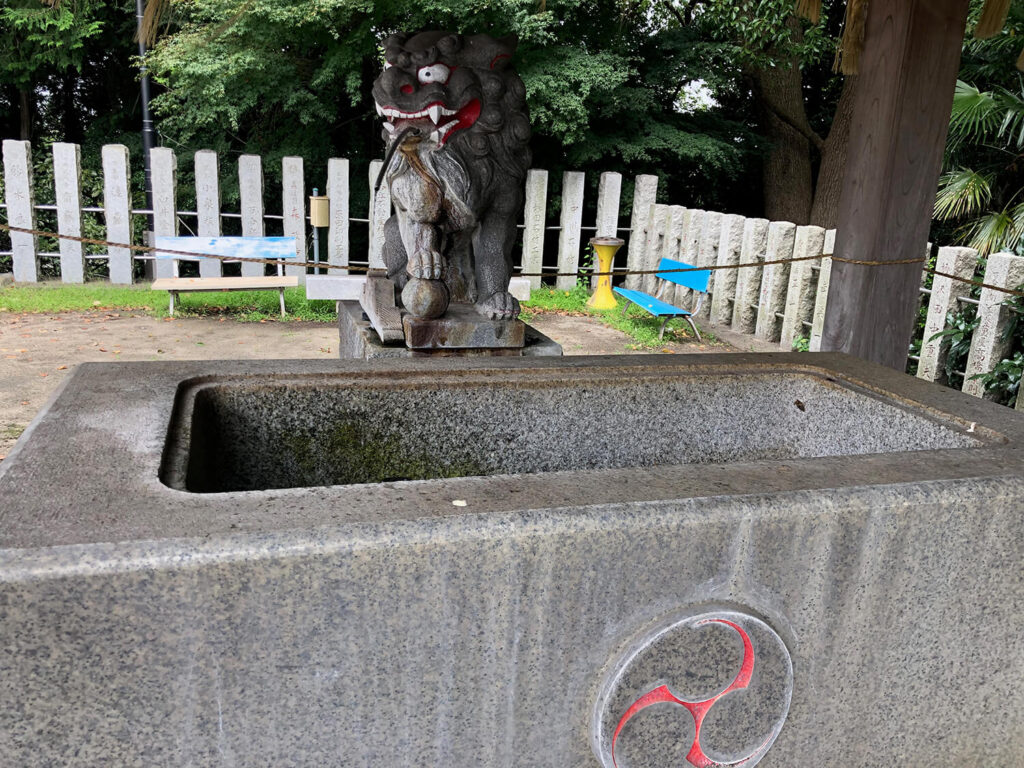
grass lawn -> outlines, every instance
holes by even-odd
[[[603,324],[621,331],[635,340],[635,348],[662,347],[665,343],[657,337],[661,319],[653,316],[631,303],[623,315],[622,306],[625,299],[617,297],[620,306],[612,310],[595,310],[585,306],[590,294],[586,287],[579,285],[568,291],[545,287],[533,291],[529,302],[523,303],[522,319],[528,322],[533,315],[548,312],[562,314],[593,317]],[[695,340],[689,327],[682,319],[671,319],[666,326],[665,339],[686,342]],[[702,339],[708,343],[716,343],[717,339],[707,331],[702,330]]]
[[[99,282],[68,286],[58,282],[0,286],[0,312],[52,313],[101,309],[144,312],[156,318],[168,315],[168,293],[163,291],[153,291],[144,286],[117,286]],[[241,321],[312,321],[332,323],[336,321],[334,301],[307,301],[302,286],[285,290],[287,317],[280,318],[277,291],[241,291],[180,294],[176,306],[176,316],[228,316]],[[533,291],[529,302],[524,302],[522,318],[527,322],[535,315],[545,312],[588,317],[630,335],[637,348],[653,348],[665,344],[657,338],[660,320],[631,304],[623,316],[621,308],[604,311],[590,309],[585,305],[590,293],[585,287],[578,285],[569,292],[546,287]],[[682,320],[670,320],[666,332],[666,340],[686,341],[693,339],[690,330]],[[714,337],[704,333],[705,341],[715,343]]]
[[[83,285],[48,283],[11,285],[0,288],[0,311],[42,313],[107,309],[143,311],[152,316],[163,317],[168,315],[168,292],[153,291],[143,286],[116,286],[105,283],[87,283]],[[175,314],[181,316],[228,315],[238,320],[257,322],[263,320],[336,322],[335,303],[331,301],[307,301],[303,287],[285,289],[287,317],[280,318],[277,290],[216,292],[179,294]]]

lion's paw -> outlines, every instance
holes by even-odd
[[[514,319],[520,314],[520,305],[518,300],[509,293],[499,291],[476,304],[476,310],[489,319]]]
[[[441,279],[444,265],[443,256],[435,250],[417,252],[409,259],[406,270],[407,274],[412,278],[431,280]]]

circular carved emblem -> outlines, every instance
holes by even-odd
[[[792,659],[783,641],[765,622],[749,614],[731,610],[718,610],[687,616],[655,630],[629,649],[615,666],[599,693],[594,719],[593,747],[604,768],[659,768],[733,766],[753,767],[763,758],[779,734],[789,711],[793,681]]]

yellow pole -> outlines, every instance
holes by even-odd
[[[604,273],[611,273],[614,256],[624,243],[624,240],[613,237],[596,237],[590,239],[590,243],[594,248],[598,256],[599,272]],[[612,290],[610,274],[602,274],[598,279],[596,290],[587,302],[587,306],[595,309],[606,310],[616,308],[617,302]]]

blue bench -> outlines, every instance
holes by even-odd
[[[227,258],[262,258],[278,260],[297,258],[295,237],[183,237],[157,236],[155,258],[180,260],[189,258],[159,250],[180,251]],[[169,314],[173,316],[177,294],[185,292],[255,290],[278,290],[281,315],[285,316],[284,289],[300,285],[298,275],[284,276],[282,266],[278,264],[278,276],[184,278],[178,277],[156,279],[150,287],[154,290],[167,290],[169,294]]]
[[[659,264],[656,276],[659,282],[655,297],[640,291],[617,287],[612,290],[654,316],[663,318],[659,332],[659,340],[663,338],[664,330],[669,319],[680,317],[687,321],[698,341],[702,340],[700,334],[692,319],[692,314],[699,311],[707,291],[711,274],[711,270],[699,270],[684,272],[674,272],[665,270],[694,269],[694,265],[663,258]],[[696,306],[690,311],[679,308],[660,298],[664,291],[676,284],[694,290],[698,295]],[[625,304],[623,308],[623,314],[629,305]]]

